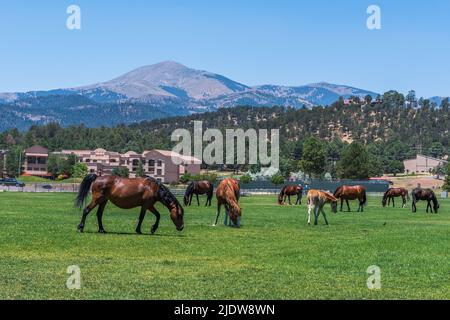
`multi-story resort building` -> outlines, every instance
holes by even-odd
[[[156,150],[146,151],[141,154],[132,151],[122,154],[99,148],[95,150],[64,150],[53,154],[64,156],[75,155],[79,161],[86,164],[90,172],[102,175],[111,174],[114,169],[119,168],[127,168],[130,173],[130,177],[135,177],[140,165],[142,165],[145,174],[159,180],[164,183],[174,183],[179,182],[181,176],[186,173],[199,174],[200,172],[201,161],[193,157],[185,156],[170,151],[162,150]],[[47,168],[48,150],[41,147],[33,147],[25,151],[25,157],[30,160],[24,167],[31,170],[23,170],[27,175],[45,176],[47,173]],[[40,157],[45,155],[45,159],[35,159],[38,155],[34,152],[38,152]],[[34,164],[28,168],[30,162]],[[173,159],[177,160],[175,164]],[[38,163],[38,167],[34,166]]]

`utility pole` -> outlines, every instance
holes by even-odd
[[[18,177],[20,177],[21,173],[21,168],[22,164],[21,166],[22,160],[22,152],[20,152],[19,155],[19,160],[18,173]]]

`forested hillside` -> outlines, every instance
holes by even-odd
[[[318,107],[311,109],[296,109],[280,107],[265,108],[261,107],[236,107],[203,114],[149,121],[127,126],[122,125],[114,127],[88,128],[82,125],[63,128],[56,124],[41,126],[33,126],[29,131],[22,133],[17,130],[11,130],[0,134],[0,148],[10,149],[19,146],[23,148],[34,145],[46,146],[52,151],[64,149],[93,149],[101,147],[110,150],[124,152],[131,150],[139,152],[155,148],[171,148],[170,134],[177,128],[193,129],[193,120],[203,121],[204,128],[280,129],[282,162],[301,160],[303,141],[312,136],[326,142],[327,155],[329,163],[334,163],[339,160],[343,149],[347,143],[358,141],[365,145],[370,154],[379,162],[377,171],[388,171],[393,164],[421,153],[437,157],[442,157],[450,153],[450,116],[448,100],[443,102],[441,108],[426,107],[418,108],[405,107],[403,102],[397,105],[394,100],[371,104],[360,104],[344,105],[342,100],[326,108]]]

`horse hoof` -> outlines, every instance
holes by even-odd
[[[99,230],[98,233],[102,234],[106,234],[108,233],[104,230]]]
[[[136,230],[136,232],[138,235],[142,235],[142,231],[140,230]]]

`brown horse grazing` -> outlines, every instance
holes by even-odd
[[[383,207],[390,206],[391,201],[392,199],[393,207],[395,207],[395,198],[398,197],[402,197],[402,204],[403,202],[402,208],[406,208],[407,200],[409,200],[409,191],[404,188],[391,188],[386,191],[386,192],[383,197],[382,203]]]
[[[427,201],[427,208],[426,212],[429,213],[429,209],[431,209],[431,213],[433,213],[433,209],[434,209],[434,213],[438,214],[438,210],[440,207],[437,198],[433,190],[429,189],[416,188],[416,189],[412,191],[412,212],[416,214],[417,210],[416,203],[421,200],[423,200]],[[433,206],[432,208],[431,202],[433,202]]]
[[[217,213],[213,226],[217,225],[222,205],[226,206],[225,207],[226,213],[224,223],[226,225],[228,225],[228,216],[236,228],[240,228],[241,214],[242,214],[241,209],[238,203],[240,196],[240,187],[238,181],[231,178],[222,180],[217,188],[216,192],[217,204],[218,204]]]
[[[301,204],[302,197],[303,193],[303,187],[299,185],[293,185],[289,186],[284,186],[280,193],[278,197],[278,202],[280,205],[284,205],[286,201],[286,197],[288,197],[289,203],[289,205],[293,205],[291,203],[291,196],[297,196],[296,205]]]
[[[199,197],[199,195],[205,195],[206,193],[207,197],[206,206],[211,206],[211,203],[213,195],[214,187],[212,183],[208,181],[196,181],[190,183],[187,188],[184,197],[184,204],[187,206],[191,206],[192,202],[193,195],[195,194],[197,199],[198,206],[200,206]]]
[[[310,190],[307,195],[308,201],[307,199],[308,209],[308,224],[311,225],[311,212],[314,207],[314,212],[315,220],[314,224],[317,225],[318,223],[318,218],[321,212],[323,214],[326,224],[329,225],[327,220],[326,215],[323,209],[326,203],[331,203],[332,212],[337,214],[337,205],[338,199],[331,194],[325,191],[317,190]]]
[[[76,200],[76,206],[82,208],[88,195],[92,184],[92,202],[84,209],[81,221],[78,227],[79,232],[83,232],[87,216],[94,208],[98,206],[97,216],[99,231],[101,233],[106,233],[103,227],[102,220],[103,212],[108,201],[110,201],[118,207],[124,209],[129,209],[141,207],[139,222],[135,232],[141,234],[141,228],[147,209],[156,216],[156,221],[151,230],[152,235],[158,230],[160,219],[160,214],[154,206],[156,202],[160,202],[169,209],[171,218],[178,231],[184,230],[184,210],[176,198],[169,189],[155,179],[149,177],[132,179],[116,177],[117,176],[103,176],[99,177],[94,174],[90,174],[82,181]]]
[[[366,189],[362,186],[341,186],[334,192],[334,196],[339,199],[341,200],[341,206],[340,210],[342,213],[343,209],[343,202],[345,199],[348,209],[349,213],[351,210],[349,204],[349,200],[354,200],[358,199],[359,201],[359,206],[357,212],[364,212],[364,206],[367,202]]]

